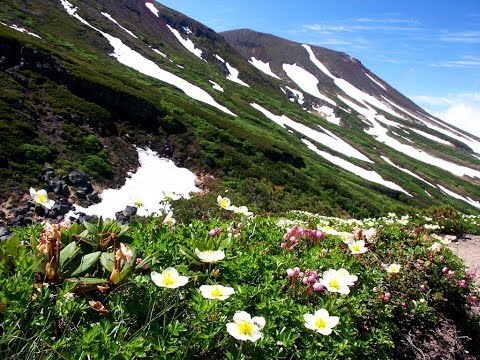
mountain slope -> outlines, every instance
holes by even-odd
[[[475,211],[479,198],[480,162],[477,157],[479,141],[434,119],[347,55],[325,49],[310,47],[250,31],[235,31],[220,35],[202,24],[160,4],[142,0],[100,1],[7,1],[0,3],[0,57],[0,74],[4,90],[0,97],[0,153],[1,199],[8,200],[15,188],[18,194],[35,184],[44,162],[50,162],[60,175],[74,168],[85,170],[105,186],[120,185],[128,172],[138,166],[134,146],[147,146],[200,174],[212,174],[249,201],[272,210],[298,208],[334,213],[343,210],[362,216],[392,209],[448,204],[467,212]],[[271,73],[266,75],[266,63],[270,61]],[[418,157],[427,157],[428,165]]]

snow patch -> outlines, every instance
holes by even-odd
[[[167,83],[176,87],[183,91],[186,95],[194,99],[210,105],[228,114],[236,117],[236,115],[228,109],[218,103],[204,90],[169,72],[162,69],[152,61],[146,58],[139,53],[131,49],[127,46],[119,39],[101,31],[91,25],[76,13],[77,8],[71,4],[66,0],[60,0],[66,11],[84,24],[97,31],[103,35],[108,41],[115,51],[110,55],[116,58],[119,62],[146,75]]]
[[[168,56],[164,53],[157,49],[153,48],[152,49],[153,51],[165,58],[168,58]]]
[[[371,112],[367,111],[364,114],[372,124],[371,128],[365,131],[372,136],[376,138],[377,141],[381,142],[394,149],[408,156],[417,160],[431,165],[436,166],[457,176],[464,176],[466,175],[472,177],[480,178],[480,171],[475,170],[464,166],[458,165],[448,161],[435,157],[425,152],[414,147],[400,142],[394,138],[390,137],[387,133],[388,129],[382,126],[375,118],[375,116],[371,116]]]
[[[446,194],[452,197],[463,201],[471,205],[472,206],[480,209],[480,202],[474,200],[469,197],[466,198],[442,186],[437,184],[438,188],[439,188]]]
[[[123,30],[135,38],[137,38],[137,36],[135,35],[129,30],[120,25],[112,16],[107,13],[103,12],[101,12],[102,15],[117,25]]]
[[[137,148],[140,166],[136,172],[126,179],[125,185],[118,189],[105,189],[100,196],[103,200],[99,203],[85,208],[75,205],[76,211],[81,211],[88,215],[95,215],[107,218],[115,219],[115,213],[122,210],[128,205],[132,206],[136,198],[144,204],[138,209],[137,214],[141,216],[147,216],[155,213],[159,214],[166,209],[159,203],[165,200],[165,193],[174,193],[186,198],[190,197],[188,193],[201,191],[195,185],[196,175],[187,169],[178,167],[170,160],[164,158],[160,158],[157,153],[149,149],[143,149]]]
[[[228,80],[232,81],[244,86],[249,87],[251,87],[249,85],[244,82],[240,79],[239,78],[239,71],[235,68],[231,66],[228,62],[225,62],[226,66],[229,72],[229,74],[227,77]],[[218,56],[216,57],[220,60],[221,58]]]
[[[159,17],[159,12],[152,3],[148,2],[146,4],[145,2],[145,6],[156,16]]]
[[[5,24],[7,23],[0,22],[0,24],[5,26],[10,27],[10,28],[15,30],[29,35],[40,39],[42,38],[38,35],[25,29],[25,28],[18,27],[18,26],[14,24],[10,25]]]
[[[180,35],[179,31],[173,28],[169,25],[167,23],[167,26],[173,34],[177,39],[185,48],[196,56],[203,60],[202,57],[202,50],[196,48],[194,44],[189,38],[185,39]]]
[[[397,113],[382,102],[376,98],[360,90],[350,83],[343,79],[335,77],[315,56],[310,46],[303,44],[302,46],[306,49],[309,54],[310,59],[314,65],[315,65],[323,72],[328,76],[333,79],[335,84],[346,94],[350,97],[360,102],[368,107],[368,103],[369,104],[396,117],[403,118],[400,114]]]
[[[216,54],[214,55],[215,57],[216,58],[223,63],[225,63],[225,60],[221,57],[218,55]]]
[[[318,88],[318,79],[312,74],[306,70],[300,67],[296,64],[283,64],[282,68],[289,77],[304,91],[309,94],[327,102],[334,106],[336,106],[335,102],[326,96],[321,93]]]
[[[392,162],[390,159],[385,156],[381,156],[382,159],[389,164],[394,167],[418,179],[431,186],[435,188],[435,185],[434,185],[427,181],[422,178],[416,174],[409,170],[401,167]]]
[[[251,103],[250,105],[257,110],[263,113],[265,116],[279,125],[286,128],[290,128],[311,139],[329,148],[346,156],[352,157],[369,163],[373,163],[370,159],[346,142],[341,139],[331,132],[319,126],[319,127],[323,132],[315,130],[305,125],[296,122],[284,115],[280,116],[272,113],[256,103]]]
[[[208,81],[212,84],[213,89],[223,92],[224,92],[224,89],[217,83],[211,80]]]
[[[286,86],[285,85],[286,89],[287,89],[292,92],[300,105],[302,105],[304,102],[304,97],[303,93],[293,88]],[[290,101],[294,101],[295,100],[290,98]]]
[[[266,74],[279,80],[282,80],[274,73],[273,73],[270,67],[269,62],[263,62],[260,60],[258,60],[254,57],[252,57],[250,61],[249,59],[249,63],[250,63],[259,70]]]
[[[446,141],[428,133],[422,131],[414,128],[410,128],[410,130],[415,132],[429,139],[442,144],[449,145],[453,145],[448,141]]]
[[[386,92],[387,90],[384,85],[383,85],[378,81],[368,74],[366,73],[364,74],[376,84],[380,87],[383,88]]]
[[[331,123],[335,124],[336,125],[340,125],[341,119],[341,118],[335,116],[334,109],[325,105],[321,106],[316,106],[318,107],[313,106],[312,109],[317,112],[324,118]]]
[[[389,188],[402,192],[411,197],[413,196],[396,184],[390,181],[383,179],[380,174],[372,170],[367,170],[345,160],[318,149],[314,144],[307,140],[303,139],[301,140],[306,144],[308,148],[332,163],[337,166],[354,174],[366,180],[383,185]]]

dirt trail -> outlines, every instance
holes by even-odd
[[[476,271],[476,276],[475,281],[478,286],[480,286],[480,236],[476,235],[467,235],[464,237],[459,239],[458,241],[452,242],[449,244],[449,248],[459,257],[465,262],[466,267],[472,269]]]

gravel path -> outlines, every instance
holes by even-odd
[[[476,235],[466,235],[465,237],[458,240],[449,244],[449,248],[459,257],[464,261],[467,268],[474,269],[476,272],[476,284],[480,286],[480,236]]]

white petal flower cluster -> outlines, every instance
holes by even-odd
[[[330,292],[336,292],[342,294],[349,294],[350,290],[349,286],[353,286],[358,279],[357,275],[352,275],[345,269],[342,268],[337,270],[333,269],[330,269],[324,272],[319,282],[322,285]]]

